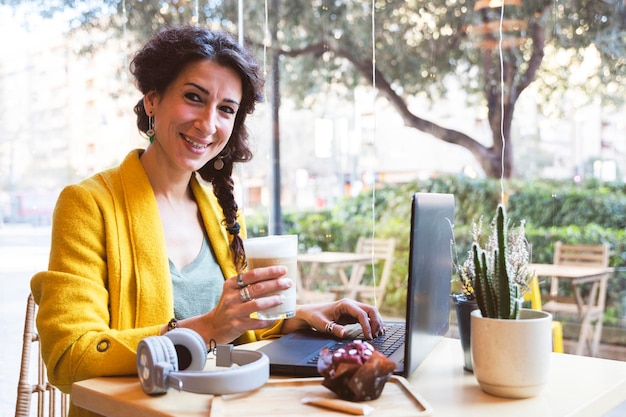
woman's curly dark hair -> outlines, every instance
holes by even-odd
[[[253,157],[248,142],[249,133],[245,125],[247,115],[253,113],[256,103],[263,101],[262,93],[264,81],[259,64],[252,54],[238,43],[231,35],[220,31],[212,31],[201,27],[184,25],[176,27],[166,28],[153,36],[142,49],[137,52],[130,65],[130,71],[134,75],[137,87],[144,95],[152,91],[162,94],[188,64],[201,60],[208,59],[222,66],[232,69],[240,76],[242,83],[242,99],[235,120],[232,134],[225,148],[219,156],[225,164],[221,170],[214,169],[214,158],[197,171],[201,177],[212,184],[214,192],[224,213],[224,225],[233,238],[231,249],[235,264],[240,271],[245,267],[245,256],[242,239],[239,234],[238,207],[233,195],[234,183],[232,177],[233,165],[237,162],[247,162]],[[148,129],[148,117],[141,98],[134,108],[137,119],[137,125],[140,131],[146,133]]]

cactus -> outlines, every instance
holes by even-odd
[[[527,290],[529,281],[532,277],[527,267],[530,260],[529,247],[524,235],[523,222],[518,232],[508,236],[508,222],[503,205],[498,205],[497,212],[492,224],[493,232],[485,248],[481,247],[481,242],[475,240],[470,251],[471,261],[465,263],[471,267],[467,274],[475,293],[475,297],[483,317],[506,319],[518,319],[523,291]],[[513,247],[508,247],[510,242]]]

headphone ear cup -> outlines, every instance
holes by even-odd
[[[176,352],[178,369],[182,371],[203,371],[206,364],[207,356],[207,350],[205,341],[198,333],[193,330],[186,328],[177,328],[165,333],[165,337],[172,342]]]
[[[171,340],[158,336],[154,336],[142,339],[137,347],[136,363],[138,376],[143,389],[147,394],[158,394],[167,392],[167,377],[170,372],[174,372],[178,370],[178,363],[175,349]]]
[[[191,329],[173,329],[164,336],[152,336],[142,339],[137,348],[136,362],[139,379],[144,392],[149,395],[166,393],[169,386],[182,390],[202,394],[224,395],[254,390],[262,386],[269,377],[269,358],[260,352],[233,349],[232,345],[217,345],[216,364],[223,360],[238,367],[203,372],[207,359],[206,345],[202,337]]]

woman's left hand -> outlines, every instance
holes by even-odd
[[[325,304],[310,304],[299,306],[297,310],[294,318],[285,320],[282,330],[285,334],[299,329],[308,328],[313,328],[320,332],[327,332],[337,337],[342,338],[347,337],[347,331],[344,326],[350,324],[360,323],[364,336],[368,339],[372,339],[381,335],[384,333],[384,326],[382,318],[375,307],[367,304],[348,299],[342,299],[337,301]]]

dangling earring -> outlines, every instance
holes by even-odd
[[[214,169],[218,171],[224,168],[223,156],[221,155],[219,155],[217,159],[214,162]]]
[[[148,126],[149,124],[148,129],[146,132],[147,136],[148,135],[150,143],[153,143],[154,141],[155,134],[154,127],[154,116],[151,114],[149,115]]]

